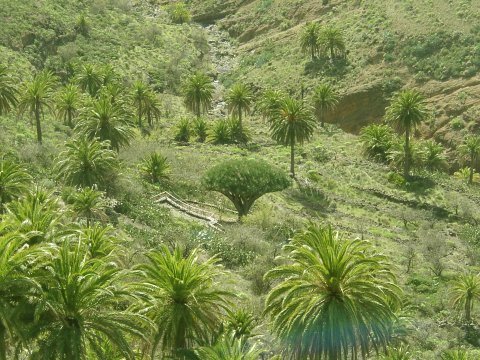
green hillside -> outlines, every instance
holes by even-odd
[[[40,359],[300,359],[476,359],[480,357],[480,137],[479,133],[480,85],[480,4],[473,0],[363,1],[273,0],[193,0],[184,2],[107,0],[57,1],[0,1],[0,261],[0,359]],[[312,56],[300,46],[306,22],[338,29],[346,48],[333,57],[323,48]],[[329,84],[330,103],[319,109],[319,84]],[[399,114],[394,104],[412,95],[413,111]],[[405,119],[420,123],[415,128],[397,124]]]

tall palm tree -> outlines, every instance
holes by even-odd
[[[310,53],[312,62],[315,58],[315,57],[318,52],[319,48],[319,44],[320,26],[318,23],[306,23],[303,29],[300,40],[300,44],[303,52]]]
[[[161,115],[161,103],[155,92],[152,90],[147,93],[147,96],[144,105],[144,111],[146,116],[147,122],[151,128],[153,125],[153,121],[159,119]]]
[[[66,150],[59,155],[55,170],[59,177],[69,185],[90,187],[97,186],[103,189],[115,176],[118,164],[115,152],[111,150],[108,142],[101,142],[95,139],[89,140],[83,138],[69,141],[66,145]]]
[[[72,128],[74,127],[73,120],[77,114],[79,109],[80,104],[80,100],[78,91],[77,87],[73,84],[67,84],[61,91],[58,95],[56,103],[56,107],[58,116],[63,120],[65,124]]]
[[[145,104],[148,100],[149,86],[142,81],[136,81],[133,86],[133,103],[137,110],[137,117],[138,125],[141,129],[142,125],[142,117],[145,112]]]
[[[272,116],[270,129],[273,139],[286,146],[290,146],[291,150],[290,169],[291,176],[295,178],[294,161],[294,149],[296,143],[302,143],[310,139],[315,128],[315,122],[309,111],[305,107],[303,103],[292,98],[285,98],[276,112]]]
[[[17,98],[18,92],[14,84],[14,80],[9,76],[7,67],[0,64],[0,115],[4,115],[10,111],[15,107],[18,102]]]
[[[27,313],[32,307],[32,300],[39,294],[41,287],[32,274],[37,264],[39,264],[45,259],[43,251],[40,247],[31,247],[27,246],[26,238],[15,232],[4,232],[4,229],[0,229],[0,271],[0,360],[14,359],[13,354],[9,354],[8,347],[12,348],[18,342],[24,342],[25,335],[24,332],[25,325],[22,319],[22,315]]]
[[[110,99],[106,96],[102,96],[93,102],[85,111],[82,115],[81,119],[78,123],[76,128],[81,135],[91,139],[97,138],[102,141],[109,141],[112,148],[118,152],[121,146],[129,145],[130,141],[135,135],[132,124],[127,113],[121,103],[112,103]]]
[[[26,192],[28,188],[32,185],[32,179],[27,170],[12,161],[8,160],[4,158],[0,158],[0,215],[4,210],[4,205]]]
[[[151,252],[147,255],[148,263],[139,266],[142,276],[138,288],[139,296],[143,298],[144,302],[139,309],[152,319],[157,327],[153,342],[152,353],[152,358],[159,347],[165,355],[174,355],[177,351],[189,349],[196,344],[202,345],[211,342],[212,334],[217,331],[221,323],[222,314],[226,311],[229,306],[228,298],[233,295],[227,291],[221,290],[217,279],[221,272],[218,266],[218,259],[211,258],[200,264],[195,250],[185,258],[179,248],[171,252],[165,245],[160,250]]]
[[[315,115],[320,122],[322,127],[324,127],[324,118],[327,112],[334,110],[338,104],[339,100],[338,96],[333,87],[329,84],[320,84],[315,88],[313,96],[313,103],[314,111]]]
[[[463,307],[466,322],[470,324],[472,320],[472,315],[471,315],[475,301],[480,301],[480,275],[468,274],[461,274],[453,283],[452,290],[453,302],[454,306],[459,308]]]
[[[82,91],[88,93],[92,97],[96,97],[103,84],[103,80],[102,75],[95,65],[86,63],[80,66],[77,70],[75,79]]]
[[[376,253],[368,242],[357,240],[342,240],[335,236],[331,228],[323,228],[311,224],[305,232],[297,234],[285,248],[288,253],[286,265],[278,266],[267,273],[265,278],[281,280],[267,295],[265,312],[271,317],[274,331],[285,344],[293,359],[323,359],[336,360],[366,358],[371,350],[385,349],[390,341],[392,325],[395,319],[394,308],[399,302],[399,289],[395,284],[395,278],[385,257]]]
[[[250,110],[250,106],[253,100],[253,96],[249,88],[245,84],[239,83],[233,86],[228,93],[227,98],[229,113],[233,113],[239,122],[239,131],[241,135],[243,133],[242,118],[242,114],[247,115]]]
[[[475,169],[475,165],[478,160],[480,156],[480,135],[470,135],[465,139],[463,144],[460,147],[460,151],[465,155],[469,157],[470,166],[469,183],[470,184],[474,183],[473,182],[474,173]]]
[[[386,118],[400,134],[405,134],[404,153],[405,153],[404,164],[404,177],[408,178],[410,173],[411,163],[411,154],[410,139],[411,131],[415,129],[418,125],[426,119],[428,115],[424,99],[422,95],[418,91],[408,89],[402,91],[395,96],[386,111]]]
[[[56,78],[52,72],[48,71],[43,71],[36,74],[31,82],[27,82],[24,86],[19,103],[19,110],[21,114],[25,113],[27,111],[34,115],[37,134],[37,140],[39,144],[42,144],[42,137],[41,118],[43,117],[45,108],[52,109],[52,104],[54,89],[56,82]]]
[[[120,280],[123,275],[114,262],[96,258],[89,258],[86,248],[81,241],[72,242],[66,238],[52,262],[46,268],[47,273],[44,296],[42,301],[44,305],[38,316],[37,329],[33,335],[37,340],[36,345],[37,349],[31,359],[61,359],[84,360],[89,353],[99,359],[106,359],[103,346],[106,341],[115,346],[124,358],[132,360],[136,358],[134,350],[128,340],[128,336],[144,338],[146,319],[128,310],[123,310],[129,299],[127,293],[120,285]]]
[[[330,59],[332,62],[336,55],[337,54],[344,54],[346,47],[342,32],[338,28],[332,27],[327,27],[321,30],[318,40],[319,47],[330,53]]]
[[[213,97],[214,87],[210,78],[206,75],[202,73],[197,73],[188,78],[184,86],[184,94],[185,98],[184,101],[187,108],[192,111],[199,119],[203,113],[207,112],[210,108]]]

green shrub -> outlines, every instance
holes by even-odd
[[[251,138],[249,133],[245,126],[241,126],[240,121],[236,118],[231,118],[228,122],[229,132],[230,142],[238,143],[242,144],[246,144],[250,139]]]
[[[193,126],[193,130],[197,137],[198,141],[204,143],[207,137],[207,123],[205,119],[203,118],[198,118],[194,121]]]
[[[154,152],[142,160],[142,162],[140,165],[140,169],[144,178],[148,181],[152,183],[158,183],[169,178],[170,172],[170,166],[168,162],[166,157],[158,153]]]
[[[173,23],[178,24],[189,23],[191,19],[191,16],[189,11],[184,3],[180,2],[177,3],[172,5],[171,5],[168,10],[171,20]]]
[[[212,130],[210,134],[210,141],[215,144],[227,144],[231,143],[230,128],[230,127],[227,121],[222,119],[217,121],[212,129]]]
[[[191,132],[191,124],[189,119],[185,118],[182,118],[177,125],[177,131],[175,135],[174,140],[178,142],[188,143],[190,138]]]

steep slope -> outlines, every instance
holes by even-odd
[[[237,39],[240,55],[240,65],[236,72],[224,78],[227,85],[239,79],[252,83],[257,88],[273,87],[282,88],[298,94],[302,83],[308,91],[320,81],[333,82],[344,94],[338,112],[330,116],[330,121],[338,123],[344,130],[356,133],[365,123],[381,120],[390,95],[403,86],[415,86],[425,93],[431,104],[433,116],[431,122],[422,131],[426,137],[434,136],[439,140],[451,145],[465,134],[461,131],[452,131],[449,123],[455,118],[455,128],[470,131],[478,127],[479,102],[480,38],[480,2],[464,0],[438,0],[403,1],[385,0],[359,1],[329,1],[328,6],[319,1],[310,0],[298,1],[274,0],[232,1],[193,1],[194,19],[206,22],[215,21]],[[311,61],[300,51],[299,38],[303,25],[309,21],[317,21],[323,26],[335,26],[342,30],[347,46],[347,60],[333,65],[326,61]]]

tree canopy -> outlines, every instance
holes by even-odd
[[[205,175],[203,179],[203,183],[208,190],[216,191],[221,193],[231,200],[237,211],[240,218],[247,215],[255,201],[264,194],[283,190],[290,185],[290,181],[285,173],[281,170],[272,166],[264,160],[250,159],[233,159],[220,163],[209,170]]]

